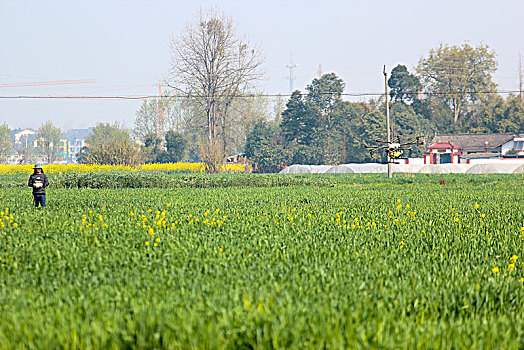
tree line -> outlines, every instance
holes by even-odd
[[[243,153],[257,172],[274,172],[290,164],[334,164],[372,161],[364,146],[385,137],[385,100],[383,96],[356,103],[344,100],[346,83],[334,73],[325,74],[312,80],[302,92],[297,90],[286,100],[280,96],[272,100],[256,90],[256,83],[264,77],[262,51],[237,31],[231,18],[215,9],[208,11],[201,11],[171,43],[171,58],[162,96],[144,101],[136,113],[133,130],[126,130],[117,124],[100,124],[95,127],[79,157],[81,162],[111,164],[132,164],[146,162],[204,161],[209,172],[219,172],[228,155]],[[393,135],[406,139],[422,136],[428,141],[436,134],[455,133],[524,132],[524,104],[516,95],[497,93],[497,86],[492,77],[497,68],[496,53],[486,45],[450,45],[442,43],[427,53],[412,71],[400,63],[390,71],[388,82],[391,100],[390,109]],[[42,144],[48,155],[47,160],[53,161],[51,146],[55,144],[48,134]],[[423,149],[416,149],[411,156],[421,155]]]

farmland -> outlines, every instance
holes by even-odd
[[[31,208],[30,189],[14,185],[27,177],[7,176],[0,180],[1,227],[0,232],[0,348],[282,348],[415,347],[520,348],[524,346],[524,227],[524,178],[520,176],[447,176],[445,185],[439,185],[439,176],[397,176],[391,183],[382,175],[369,176],[197,175],[187,180],[189,175],[161,175],[153,188],[115,188],[98,178],[76,178],[49,177],[56,186],[48,190],[48,206],[44,211]]]

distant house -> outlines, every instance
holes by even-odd
[[[520,157],[520,152],[524,155],[523,148],[524,134],[509,133],[491,134],[469,134],[447,135],[438,135],[433,138],[432,143],[428,148],[428,152],[424,154],[424,164],[431,164],[456,163],[468,163],[472,160],[492,160],[505,158],[509,158],[508,152],[515,158]]]
[[[30,146],[31,144],[30,142],[34,141],[34,135],[38,134],[35,130],[28,128],[24,129],[20,129],[14,130],[13,138],[13,142],[15,146],[18,145]]]
[[[85,140],[93,128],[88,128],[86,129],[71,129],[63,133],[59,146],[59,152],[56,161],[63,163],[77,163],[76,155],[86,144]],[[14,158],[14,161],[18,163],[24,163],[28,161],[26,158],[29,154],[27,150],[37,148],[41,145],[42,140],[38,139],[37,131],[28,128],[14,130],[11,135],[17,154]],[[43,162],[46,160],[41,155],[35,154],[33,150],[33,156],[30,157],[32,161]]]
[[[65,144],[65,162],[70,163],[76,163],[77,161],[76,154],[80,152],[81,148],[85,146],[87,136],[91,133],[92,128],[85,129],[72,129],[65,132],[62,138]]]
[[[227,157],[226,162],[229,163],[242,163],[245,157],[245,154],[243,153],[240,153]]]
[[[429,152],[424,154],[424,164],[435,164],[456,163],[460,163],[460,159],[461,151],[459,146],[451,142],[437,142],[428,147]]]
[[[10,135],[11,135],[13,144],[13,153],[11,157],[10,162],[23,164],[32,161],[33,159],[32,155],[35,141],[37,137],[37,131],[29,128],[24,129],[16,129],[12,131]]]

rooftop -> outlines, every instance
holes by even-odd
[[[452,149],[457,149],[461,148],[457,145],[450,142],[438,142],[428,147],[428,149],[447,149],[454,148]]]
[[[519,135],[515,133],[492,133],[490,134],[469,134],[447,135],[438,135],[433,138],[433,143],[437,144],[440,143],[446,143],[451,142],[456,145],[462,149],[475,148],[491,148],[498,147],[506,142],[511,140],[516,137],[519,137]]]

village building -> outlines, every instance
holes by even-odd
[[[524,158],[524,152],[523,148],[524,134],[508,133],[493,134],[470,134],[448,135],[438,135],[434,137],[430,146],[428,146],[428,152],[424,154],[424,164],[430,164],[465,163],[507,160],[518,158]]]

